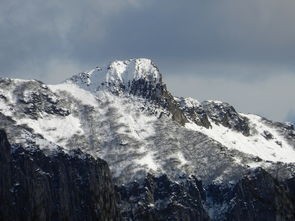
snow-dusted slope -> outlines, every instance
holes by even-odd
[[[97,157],[101,157],[108,162],[115,177],[119,183],[141,177],[145,172],[164,173],[176,178],[180,173],[194,174],[208,181],[213,180],[234,179],[249,167],[261,166],[265,168],[272,168],[279,162],[295,164],[295,133],[292,125],[276,124],[255,115],[237,113],[233,107],[226,103],[213,101],[199,102],[192,98],[177,98],[170,95],[162,81],[162,76],[157,67],[149,59],[132,59],[125,61],[116,61],[103,68],[97,68],[85,73],[78,74],[61,84],[47,86],[41,82],[5,79],[0,79],[0,118],[2,125],[7,131],[10,139],[28,147],[35,145],[47,151],[54,152],[55,148],[62,147],[65,151],[78,148]]]
[[[226,115],[226,111],[222,108],[225,106],[228,107],[228,104],[218,101],[206,101],[205,104],[209,103],[220,108],[211,110],[210,111],[210,117],[208,117],[210,124],[210,129],[196,124],[191,118],[189,123],[185,124],[186,128],[200,132],[219,142],[230,149],[235,149],[240,151],[260,158],[267,161],[292,163],[295,162],[295,150],[294,143],[288,141],[282,132],[279,132],[277,126],[271,124],[265,119],[259,116],[251,114],[234,113],[245,119],[249,128],[249,133],[246,137],[242,132],[221,124],[223,123],[214,121],[220,117],[219,115]],[[182,99],[176,98],[180,104],[180,105],[183,110],[187,109],[196,108],[203,109],[202,104],[193,98],[186,98]],[[229,125],[233,125],[238,122],[237,116],[230,115],[232,116],[228,119]],[[290,128],[289,135],[294,136],[293,125],[284,124],[287,128],[283,128],[283,130],[287,130],[288,126]]]
[[[215,140],[221,143],[230,149],[235,149],[240,151],[260,158],[267,161],[291,163],[295,161],[295,153],[294,146],[287,142],[283,135],[279,134],[275,127],[272,127],[264,123],[261,117],[256,115],[250,114],[243,114],[243,116],[249,119],[250,131],[250,136],[246,136],[236,131],[230,129],[222,125],[218,125],[213,122],[211,122],[212,127],[209,129],[199,126],[193,123],[187,123],[186,127],[192,130],[198,131],[205,134]],[[269,139],[265,136],[271,136]]]

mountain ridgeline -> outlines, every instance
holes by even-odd
[[[1,123],[0,140],[0,220],[152,220],[295,220],[295,135],[294,124],[274,122],[253,114],[238,113],[230,104],[219,101],[206,101],[200,102],[192,98],[174,97],[169,91],[157,66],[150,59],[131,59],[124,61],[115,61],[107,65],[77,74],[62,83],[55,85],[48,85],[36,80],[0,79],[0,119]]]

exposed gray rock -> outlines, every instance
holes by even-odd
[[[150,82],[143,79],[139,79],[141,80],[133,81],[130,87],[130,93],[137,96],[145,98],[154,102],[158,105],[167,110],[172,115],[172,119],[180,124],[180,125],[184,125],[188,121],[186,117],[180,109],[179,105],[171,94],[167,89],[166,85],[161,82],[155,85]]]
[[[222,102],[208,101],[204,101],[203,103],[202,101],[202,106],[209,117],[211,119],[216,123],[237,131],[242,133],[246,136],[249,136],[250,130],[247,118],[244,117],[237,113],[233,106],[229,105],[228,103]]]
[[[186,98],[180,97],[181,98],[177,98],[180,108],[183,112],[186,117],[190,120],[197,124],[197,125],[202,126],[208,129],[208,128],[212,127],[212,126],[204,109],[199,103],[196,105],[187,105],[186,102]]]

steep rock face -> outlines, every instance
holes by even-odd
[[[168,220],[185,220],[204,221],[209,220],[209,216],[204,209],[202,203],[202,195],[204,198],[204,194],[201,182],[194,177],[183,177],[177,182],[171,180],[165,175],[158,177],[148,174],[146,178],[143,182],[133,182],[127,185],[117,187],[117,189],[121,199],[120,204],[123,220],[157,220],[161,221]]]
[[[295,177],[292,178],[287,180],[286,181],[286,185],[291,197],[293,204],[294,206],[295,204]]]
[[[1,196],[0,213],[0,220],[11,220],[15,221],[36,220],[119,220],[114,189],[108,166],[105,161],[93,158],[78,151],[73,151],[68,155],[61,151],[54,152],[53,155],[45,156],[43,152],[36,148],[28,149],[24,149],[19,146],[15,146],[11,149],[6,137],[5,131],[0,130],[0,169],[1,175],[0,192]]]
[[[10,145],[8,142],[5,132],[2,130],[0,130],[0,182],[0,197],[1,201],[0,206],[0,220],[3,221],[7,218],[10,217],[10,213],[11,197],[9,190],[11,186],[11,173],[10,166],[11,162],[10,149]]]
[[[176,100],[178,103],[180,107],[180,108],[184,113],[187,118],[188,119],[200,126],[202,126],[208,129],[211,128],[211,124],[209,121],[208,116],[205,111],[201,104],[196,100],[192,98],[187,98],[179,97],[181,98],[176,98]]]
[[[172,115],[172,119],[177,122],[181,125],[183,125],[188,121],[186,117],[180,109],[179,105],[178,104],[174,99],[174,98],[168,90],[165,84],[159,83],[155,85],[150,82],[143,79],[139,79],[141,80],[133,81],[131,87],[131,88],[129,93],[149,100],[153,102],[161,107],[165,109]]]
[[[255,174],[247,176],[240,181],[236,186],[233,191],[233,197],[231,203],[232,207],[229,209],[227,217],[228,220],[243,220],[247,221],[256,220],[290,220],[290,221],[295,219],[295,208],[293,203],[292,203],[290,194],[286,190],[280,183],[269,174],[262,169],[258,169]]]
[[[244,136],[249,136],[250,129],[248,124],[247,119],[238,114],[234,108],[234,107],[224,102],[208,101],[204,101],[203,103],[202,101],[202,106],[209,117],[211,119],[216,123],[237,131],[241,132]]]
[[[210,185],[207,190],[207,195],[215,205],[210,207],[215,209],[215,214],[211,216],[216,220],[223,220],[236,221],[234,220],[249,221],[290,220],[290,221],[295,219],[295,205],[293,200],[292,202],[292,189],[291,184],[289,191],[284,183],[280,182],[264,170],[259,168],[245,176],[236,184],[232,187],[225,188],[217,185]]]

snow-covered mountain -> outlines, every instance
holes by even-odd
[[[173,97],[162,80],[162,74],[152,61],[148,59],[133,59],[124,61],[115,61],[105,67],[98,67],[87,72],[77,74],[59,85],[47,85],[35,80],[23,80],[2,78],[0,82],[0,113],[2,125],[8,132],[8,136],[15,143],[24,144],[28,146],[35,145],[49,153],[60,147],[66,151],[78,148],[92,155],[106,160],[118,182],[125,182],[139,177],[147,172],[168,174],[173,177],[177,174],[182,173],[194,174],[206,181],[219,181],[231,179],[250,167],[256,167],[273,168],[275,164],[292,165],[295,161],[295,133],[293,125],[284,123],[275,123],[256,115],[239,113],[229,104],[219,101],[206,101],[200,102],[192,98],[183,98]]]
[[[130,211],[129,207],[138,201],[129,202],[129,197],[141,200],[142,196],[133,196],[135,186],[139,192],[147,189],[157,195],[156,189],[151,188],[151,183],[161,188],[163,181],[168,189],[172,186],[182,189],[184,198],[191,185],[198,178],[214,194],[206,198],[203,203],[208,214],[213,218],[225,213],[230,205],[225,206],[216,195],[217,193],[212,184],[230,188],[234,185],[244,185],[242,177],[257,168],[262,168],[281,181],[295,176],[295,135],[294,124],[274,122],[254,114],[238,113],[230,104],[219,101],[206,101],[200,102],[193,98],[174,97],[169,91],[158,68],[151,60],[142,58],[123,61],[115,61],[106,66],[98,67],[89,71],[76,74],[58,85],[46,85],[40,81],[0,78],[0,117],[1,127],[6,131],[8,138],[13,147],[21,146],[29,151],[40,147],[47,156],[54,156],[62,151],[71,155],[76,148],[96,158],[103,158],[109,165],[116,185],[134,183],[119,190],[127,204],[122,204],[127,215]],[[200,196],[191,195],[187,200],[200,200]],[[262,178],[276,182],[260,171]],[[135,182],[140,180],[145,183],[140,186]],[[199,184],[195,189],[202,192]],[[199,202],[193,205],[200,209]],[[211,200],[217,197],[217,204]],[[182,198],[178,198],[177,203],[181,202]],[[166,193],[171,195],[175,190]],[[163,194],[159,199],[162,203]],[[80,155],[82,161],[84,155]]]

